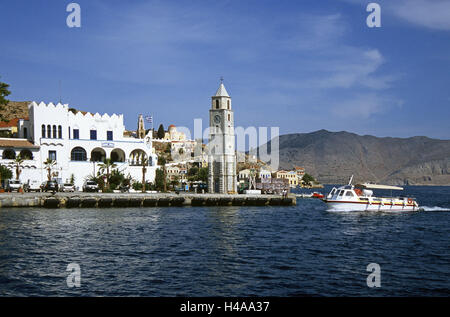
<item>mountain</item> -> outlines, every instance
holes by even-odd
[[[402,185],[406,184],[415,185],[450,185],[450,140],[439,140],[421,136],[408,138],[375,137],[367,135],[363,136],[347,132],[332,132],[324,130],[314,132],[283,135],[279,136],[279,151],[280,169],[290,169],[296,166],[306,167],[306,171],[323,183],[336,184],[346,183],[351,175],[355,176],[355,182],[364,181]],[[270,153],[271,142],[269,142],[267,148]]]

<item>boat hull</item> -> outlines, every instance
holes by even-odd
[[[413,204],[393,204],[395,205],[387,204],[378,204],[372,203],[372,204],[364,202],[347,202],[331,201],[323,200],[327,205],[327,211],[353,211],[357,212],[364,211],[384,211],[389,212],[387,211],[397,212],[406,211],[404,212],[413,211],[419,211],[419,207]]]

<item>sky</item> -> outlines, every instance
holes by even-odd
[[[450,140],[450,0],[403,0],[375,1],[381,6],[381,28],[369,28],[366,23],[368,1],[344,0],[284,0],[158,1],[78,0],[81,10],[81,28],[69,28],[66,24],[68,0],[0,0],[0,25],[2,29],[0,56],[0,81],[10,84],[10,100],[19,101],[27,100],[68,103],[72,107],[91,112],[124,114],[126,127],[135,130],[138,114],[153,115],[155,128],[160,124],[193,127],[194,118],[202,118],[207,126],[211,99],[219,85],[221,75],[232,99],[236,126],[279,127],[281,134],[310,132],[322,129],[353,132],[362,135],[401,137],[424,136]]]

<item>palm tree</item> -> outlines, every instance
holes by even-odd
[[[49,158],[44,162],[45,167],[46,165],[45,169],[46,169],[48,173],[47,172],[48,181],[51,181],[53,174],[52,175],[52,170],[54,167],[56,163],[56,161]]]
[[[0,164],[0,189],[3,189],[2,183],[2,179],[3,180],[11,179],[12,177],[12,173],[10,169],[5,166]]]
[[[24,161],[24,159],[20,156],[22,155],[18,155],[15,160],[16,168],[16,180],[19,180],[21,172],[21,170],[22,166],[21,166]]]
[[[99,164],[99,170],[101,173],[106,172],[106,181],[107,189],[111,188],[109,186],[110,171],[118,166],[109,158],[108,158],[103,161],[104,162]]]
[[[142,193],[145,193],[146,189],[146,185],[145,176],[146,172],[147,172],[148,158],[144,157],[141,161],[142,169]]]

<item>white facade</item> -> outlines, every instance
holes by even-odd
[[[236,164],[235,140],[234,123],[234,113],[231,108],[231,98],[228,94],[222,82],[216,93],[212,98],[212,103],[210,111],[210,135],[208,147],[209,154],[208,163],[208,191],[211,193],[237,193]]]
[[[141,181],[142,177],[142,169],[141,162],[142,158],[148,158],[148,165],[145,179],[153,183],[157,162],[157,157],[152,146],[152,139],[151,132],[142,139],[130,137],[124,137],[125,128],[122,115],[94,114],[69,109],[67,104],[49,104],[32,102],[29,106],[29,121],[23,120],[19,121],[19,137],[27,140],[37,148],[30,149],[34,158],[24,161],[24,167],[19,177],[24,184],[29,180],[37,180],[41,182],[47,180],[47,172],[43,163],[49,158],[55,160],[56,164],[54,170],[56,179],[62,182],[68,182],[73,174],[75,179],[75,186],[81,188],[86,178],[98,172],[98,165],[106,158],[111,158],[115,163],[120,171],[136,180]],[[4,151],[15,151],[17,156],[21,149],[17,147],[0,147],[1,164],[10,165],[14,160],[4,158]]]

